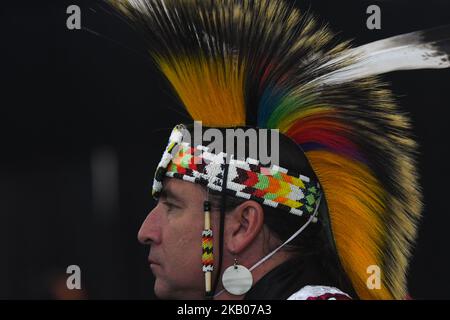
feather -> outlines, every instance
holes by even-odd
[[[329,62],[331,64],[353,57],[356,61],[352,64],[323,77],[323,82],[327,84],[340,83],[358,80],[363,78],[400,70],[429,69],[437,69],[450,67],[450,25],[442,26],[441,27],[404,34],[377,41],[351,49]]]

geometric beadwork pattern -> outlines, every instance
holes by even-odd
[[[202,262],[203,266],[202,270],[205,272],[212,272],[213,270],[213,262],[214,264],[213,255],[213,236],[211,228],[206,230],[203,230],[202,235]]]
[[[162,188],[162,180],[166,176],[204,185],[212,190],[222,192],[223,185],[225,185],[225,192],[233,196],[256,201],[264,205],[276,208],[301,216],[305,213],[312,215],[321,195],[320,186],[318,182],[275,165],[269,167],[261,166],[258,160],[247,158],[245,161],[227,157],[227,154],[222,152],[218,154],[208,152],[208,148],[203,146],[192,147],[189,143],[182,142],[181,126],[177,126],[172,132],[168,145],[156,172],[153,187],[153,194],[156,199]],[[228,158],[228,172],[226,184],[223,181],[223,177]]]

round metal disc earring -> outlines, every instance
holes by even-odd
[[[253,282],[253,278],[251,272],[244,266],[238,264],[236,259],[234,259],[234,265],[227,268],[224,272],[222,276],[222,282],[224,289],[228,292],[233,295],[242,295],[248,292],[252,286]]]

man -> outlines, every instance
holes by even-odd
[[[144,222],[139,233],[139,241],[150,246],[149,262],[156,279],[155,292],[159,298],[186,299],[214,298],[219,299],[403,299],[406,294],[406,273],[421,211],[421,196],[415,164],[416,143],[412,140],[409,119],[396,105],[389,89],[375,76],[395,70],[450,67],[448,37],[449,27],[412,33],[353,48],[347,43],[339,43],[328,28],[318,26],[314,19],[281,0],[242,1],[110,0],[113,6],[126,17],[146,38],[150,53],[192,118],[221,133],[237,128],[257,131],[261,128],[279,131],[279,149],[279,163],[261,163],[259,156],[249,156],[253,144],[260,144],[261,140],[246,142],[244,157],[239,157],[227,140],[219,151],[209,148],[210,140],[194,141],[187,139],[193,128],[181,125],[174,128],[155,175],[153,194],[160,200]]]

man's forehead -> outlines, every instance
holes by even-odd
[[[202,190],[201,186],[190,182],[174,178],[166,177],[163,181],[163,187],[162,192],[168,195],[172,195],[180,198],[184,198],[189,197],[195,195],[202,195]]]

